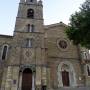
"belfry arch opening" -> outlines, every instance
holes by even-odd
[[[22,90],[32,90],[32,70],[28,68],[27,68],[23,71],[22,76]]]
[[[25,0],[25,2],[33,2],[33,0]]]
[[[30,9],[27,10],[27,18],[29,18],[33,19],[34,17],[34,10],[30,8]]]

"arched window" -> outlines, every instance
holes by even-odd
[[[29,47],[33,47],[32,46],[33,39],[26,39],[26,47],[31,48]]]
[[[2,58],[1,56],[2,60],[5,60],[7,55],[8,47],[8,45],[3,45],[2,54]]]
[[[25,0],[25,2],[33,2],[33,0]]]
[[[46,85],[43,85],[42,88],[42,90],[46,90],[47,86],[46,88]]]
[[[84,59],[88,59],[88,55],[87,52],[83,51],[82,54],[82,58]]]
[[[27,12],[27,17],[33,19],[34,17],[34,10],[32,9],[28,9]]]
[[[27,27],[27,31],[30,32],[30,24],[28,24]]]
[[[31,32],[34,32],[34,25],[32,23],[31,28]]]
[[[33,2],[33,0],[30,0],[30,2]]]
[[[87,75],[90,76],[90,65],[87,65]]]
[[[27,31],[30,32],[34,32],[35,27],[34,27],[33,23],[32,25],[28,24],[27,27]]]
[[[90,58],[90,52],[89,54],[90,51],[89,50],[85,50],[81,52],[82,59],[87,60],[89,60]]]

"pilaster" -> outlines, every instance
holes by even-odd
[[[7,72],[7,68],[4,68],[3,70],[3,74],[1,86],[1,90],[5,90],[6,78]]]
[[[11,90],[18,90],[19,84],[18,85],[19,77],[19,67],[14,66],[13,68],[12,75],[12,83]]]
[[[47,88],[50,89],[51,88],[50,81],[50,68],[47,68]]]
[[[6,81],[5,86],[5,90],[11,90],[12,78],[12,67],[10,66],[8,66],[7,71]]]
[[[36,90],[41,90],[41,68],[42,67],[38,66],[36,68]]]
[[[47,68],[46,67],[42,67],[42,85],[47,86]]]

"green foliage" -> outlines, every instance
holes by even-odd
[[[79,44],[85,47],[90,49],[90,2],[86,1],[88,2],[84,2],[81,7],[79,12],[75,12],[75,14],[71,15],[70,21],[70,25],[66,28],[66,33],[69,39],[73,41],[73,43],[77,45],[78,44]]]

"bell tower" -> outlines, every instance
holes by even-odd
[[[18,12],[16,20],[15,28],[15,32],[28,32],[32,30],[30,29],[34,29],[31,31],[36,32],[43,32],[43,8],[42,1],[40,0],[41,1],[33,0],[20,0],[18,11]]]
[[[14,33],[14,40],[12,41],[15,41],[13,47],[14,45],[15,48],[13,48],[16,52],[18,57],[18,60],[16,56],[15,58],[16,62],[11,59],[14,63],[12,64],[17,64],[17,62],[20,67],[20,72],[21,70],[20,77],[21,77],[25,78],[22,76],[25,74],[22,70],[29,68],[32,72],[31,74],[33,75],[31,79],[29,81],[31,80],[32,84],[31,87],[30,87],[29,82],[26,81],[25,82],[28,82],[24,84],[24,80],[23,78],[21,83],[21,78],[20,81],[19,85],[20,87],[18,88],[22,88],[27,86],[28,84],[30,89],[31,88],[32,88],[32,90],[35,90],[36,87],[36,90],[41,90],[42,86],[46,86],[46,69],[45,54],[44,38],[43,17],[43,8],[42,1],[40,0],[39,1],[35,0],[20,0],[18,11],[17,18],[16,16],[16,21]],[[16,51],[16,47],[19,48],[19,49],[17,50]],[[45,72],[45,75],[42,74]],[[18,51],[18,50],[20,50],[20,52]],[[27,76],[24,77],[27,78]],[[29,79],[25,79],[26,80],[27,80]],[[43,84],[41,83],[44,82]],[[44,77],[45,79],[43,79]],[[26,90],[25,88],[24,90]],[[44,76],[41,76],[42,75]]]
[[[45,59],[46,59],[45,56],[46,55],[45,50],[44,38],[43,17],[43,8],[42,1],[40,0],[39,1],[35,0],[20,0],[17,17],[16,16],[16,21],[14,33],[12,44],[13,47],[11,47],[9,61],[8,59],[7,73],[5,83],[5,90],[37,90],[41,90],[43,88],[44,88],[43,90],[46,90],[47,82],[47,74],[46,76],[47,67]],[[13,80],[13,84],[12,82]]]

